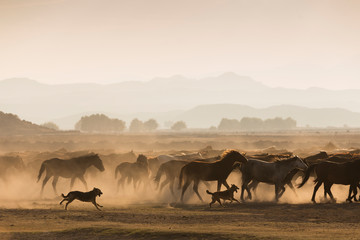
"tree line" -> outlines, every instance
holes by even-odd
[[[114,118],[113,119],[103,114],[95,114],[88,116],[83,116],[75,125],[75,129],[84,132],[121,132],[125,131],[134,132],[149,132],[156,131],[159,127],[158,122],[154,119],[150,119],[146,121],[142,121],[136,118],[131,121],[129,126],[127,129],[125,121]],[[279,117],[264,120],[257,118],[244,117],[241,120],[224,118],[220,122],[218,127],[211,127],[210,130],[229,131],[255,131],[288,130],[296,128],[297,122],[291,118],[284,119]],[[178,121],[171,124],[170,129],[176,131],[187,129],[187,124],[183,121]]]
[[[126,130],[130,132],[151,132],[157,130],[159,126],[158,122],[154,119],[150,119],[146,121],[142,121],[136,118],[131,121],[129,126],[127,129],[125,121],[114,118],[110,118],[103,114],[95,114],[88,116],[83,116],[75,125],[75,130],[86,132],[122,132]],[[187,128],[186,123],[182,121],[179,121],[174,123],[171,127],[171,129],[177,131],[182,130]]]
[[[268,119],[263,120],[259,118],[244,117],[240,120],[223,118],[218,126],[218,130],[225,131],[257,131],[286,130],[290,130],[296,128],[297,122],[293,119],[289,117],[285,119],[279,117]]]

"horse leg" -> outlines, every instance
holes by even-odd
[[[70,186],[70,192],[72,190],[76,177],[72,177],[71,179]]]
[[[281,186],[280,191],[278,195],[278,199],[279,198],[284,194],[285,190],[286,190],[284,186]]]
[[[59,176],[54,176],[52,183],[53,188],[55,195],[58,195],[56,188],[56,186]]]
[[[326,191],[330,197],[332,202],[336,202],[335,198],[334,198],[332,193],[331,190],[331,186],[334,184],[330,183],[324,183],[324,188],[326,188]]]
[[[352,184],[351,183],[349,187],[349,191],[348,198],[345,200],[350,203],[352,202],[352,198],[357,195],[355,194],[353,196],[351,195],[353,191],[355,193],[355,192],[357,193],[356,187],[357,189],[356,185],[354,189],[354,185]]]
[[[322,183],[322,181],[321,181],[317,182],[317,183],[314,188],[313,194],[311,200],[313,203],[316,203],[315,198],[317,190],[318,190]]]
[[[279,188],[278,184],[275,184],[275,201],[278,202],[279,198]]]
[[[163,188],[169,183],[170,183],[170,181],[167,177],[165,180],[166,181],[164,181],[160,184],[159,193],[161,193]]]
[[[84,176],[79,176],[78,179],[79,177],[80,181],[84,184],[86,191],[88,191],[87,183],[84,178]]]
[[[221,181],[218,181],[217,184],[217,191],[220,191],[221,187],[221,183],[222,185]]]
[[[228,189],[230,189],[230,187],[227,182],[226,179],[222,181],[222,184]]]
[[[241,191],[241,195],[240,197],[241,201],[244,201],[243,194],[244,196],[244,192],[245,188],[248,194],[248,198],[251,200],[252,198],[251,193],[248,187],[248,182],[249,184],[250,180],[245,180],[243,179],[242,189]]]
[[[207,189],[210,189],[210,185],[207,181],[203,181],[203,182]]]
[[[194,191],[201,201],[202,203],[203,201],[203,200],[198,191],[199,180],[195,180],[194,182],[193,189]]]
[[[174,190],[174,185],[175,181],[170,181],[169,186],[170,191],[173,197],[175,198],[176,196]]]
[[[255,195],[257,193],[255,191],[259,183],[258,181],[254,180],[248,185],[248,188],[250,192],[252,189]],[[246,197],[249,198],[249,197],[250,196]]]
[[[181,202],[183,202],[183,197],[186,190],[190,184],[191,182],[187,179],[183,186],[181,196]]]
[[[45,185],[48,181],[50,178],[50,176],[46,175],[43,181],[41,190],[40,194],[41,198],[43,194],[43,190]]]

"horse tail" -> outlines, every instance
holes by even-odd
[[[118,171],[119,173],[121,168],[120,165],[118,165],[115,170],[115,179],[117,179],[117,177]]]
[[[207,189],[206,192],[207,193],[211,195],[212,195],[214,194],[209,191]]]
[[[297,187],[300,188],[307,182],[311,173],[311,171],[312,173],[317,166],[318,164],[319,163],[315,164],[314,164],[309,167],[308,168],[305,173],[305,177],[304,175],[303,180]]]
[[[164,165],[161,165],[159,168],[155,177],[154,180],[157,184],[158,186],[160,181],[162,174],[163,176],[164,169]]]
[[[179,180],[178,189],[181,189],[182,185],[183,175],[185,170],[184,170],[186,166],[186,165],[183,167],[182,168],[179,176]]]
[[[37,181],[37,183],[40,179],[42,174],[46,168],[45,163],[44,161],[41,165],[39,172],[38,178]]]

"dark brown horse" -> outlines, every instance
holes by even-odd
[[[305,173],[305,176],[302,182],[298,187],[300,188],[306,183],[309,178],[310,174],[314,171],[317,177],[314,182],[316,183],[311,200],[315,203],[315,199],[316,193],[319,187],[324,183],[324,192],[328,194],[333,202],[334,200],[333,194],[331,192],[331,186],[334,184],[350,185],[349,193],[347,201],[351,202],[351,194],[353,191],[356,196],[357,191],[357,187],[360,180],[360,160],[356,160],[349,162],[341,163],[337,163],[326,161],[314,164],[309,167]]]
[[[103,171],[105,170],[101,159],[97,154],[91,154],[66,160],[55,158],[43,161],[41,165],[37,181],[39,181],[43,172],[46,170],[46,174],[42,184],[41,195],[42,195],[44,187],[47,182],[52,176],[54,177],[52,183],[53,188],[56,195],[58,195],[56,189],[56,185],[59,177],[67,178],[71,178],[70,189],[72,188],[75,180],[77,178],[81,180],[87,191],[87,184],[84,178],[84,175],[87,169],[91,166],[95,166],[98,170]]]
[[[226,180],[228,176],[233,169],[234,162],[246,163],[247,161],[246,157],[234,150],[229,150],[224,152],[220,160],[213,162],[206,162],[194,161],[187,164],[182,168],[180,173],[179,180],[179,190],[182,186],[181,201],[183,202],[183,197],[186,190],[191,183],[194,182],[193,190],[197,195],[201,201],[203,201],[198,191],[198,185],[200,181],[217,181],[217,191],[219,191],[222,184],[228,189],[230,188]],[[184,179],[184,185],[181,185]]]
[[[154,180],[157,185],[157,187],[159,187],[159,183],[160,187],[159,191],[161,192],[164,187],[168,184],[169,184],[169,188],[172,195],[175,197],[174,188],[174,184],[177,178],[179,177],[182,167],[189,163],[189,161],[181,160],[171,160],[162,164],[161,164],[154,179]],[[199,159],[195,161],[206,162],[213,162],[220,159],[219,155],[216,157],[209,158],[203,159]],[[161,183],[160,185],[161,176],[165,175],[165,180]]]
[[[118,180],[117,187],[117,191],[119,188],[119,186],[124,187],[124,184],[127,179],[127,183],[131,183],[132,180],[134,188],[135,190],[142,181],[145,185],[147,185],[149,178],[149,166],[147,157],[144,155],[140,154],[137,159],[136,162],[131,163],[129,162],[124,162],[118,165],[115,170],[115,180],[117,177],[119,172],[120,176],[120,179]]]

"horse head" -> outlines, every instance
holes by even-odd
[[[148,167],[148,160],[146,156],[142,154],[140,154],[137,159],[136,162],[142,166],[146,167],[147,169]]]
[[[224,160],[227,159],[231,160],[235,162],[245,163],[247,162],[247,158],[242,154],[237,151],[233,150],[228,150],[223,153],[221,158]]]
[[[98,155],[99,154],[95,154],[91,156],[92,165],[98,169],[99,171],[103,172],[105,169],[102,161]]]
[[[292,159],[294,159],[294,165],[295,165],[294,167],[302,170],[306,170],[308,167],[308,166],[300,157],[296,156]]]

